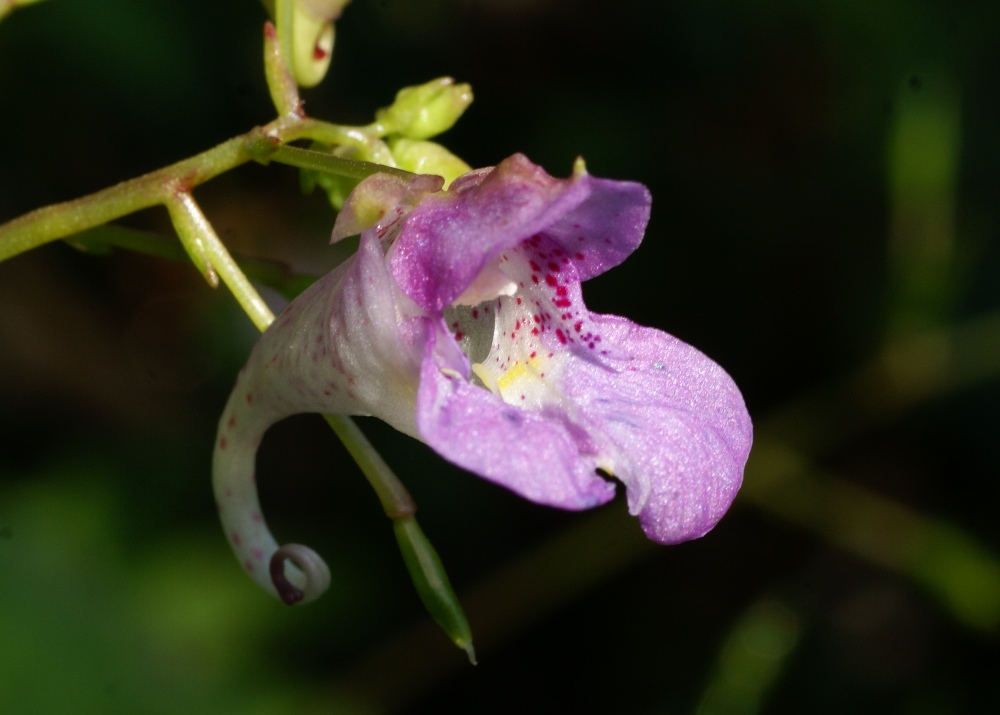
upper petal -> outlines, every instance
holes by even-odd
[[[556,244],[569,255],[574,257],[574,265],[581,281],[586,281],[620,264],[639,247],[650,216],[651,196],[646,186],[632,182],[595,178],[587,174],[582,180],[588,184],[590,197],[544,230],[544,236]]]
[[[427,196],[406,220],[397,239],[391,260],[392,272],[404,292],[426,311],[439,313],[452,303],[502,251],[540,233],[552,239],[577,261],[582,278],[593,276],[620,262],[638,246],[649,214],[649,195],[645,188],[635,183],[595,179],[582,170],[565,180],[554,179],[521,155],[513,155],[489,172],[478,171],[467,179],[456,180],[456,190]]]

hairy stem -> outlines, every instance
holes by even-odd
[[[285,59],[279,39],[277,30],[272,23],[266,22],[264,32],[264,45],[265,75],[266,81],[272,101],[280,116],[304,116],[303,108],[293,74]]]

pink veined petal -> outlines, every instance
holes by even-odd
[[[739,389],[718,365],[692,347],[661,331],[636,325],[619,317],[587,314],[587,329],[598,331],[604,349],[596,352],[579,342],[525,361],[530,354],[512,345],[494,349],[485,360],[491,366],[494,353],[506,368],[496,374],[505,400],[456,374],[445,376],[431,359],[423,362],[417,406],[417,426],[422,438],[445,458],[537,502],[570,509],[585,508],[611,499],[612,487],[594,473],[600,467],[625,484],[630,507],[651,539],[666,544],[702,537],[724,515],[738,491],[753,432]],[[519,320],[515,310],[502,310],[497,333]],[[518,370],[527,376],[508,385],[503,382]]]

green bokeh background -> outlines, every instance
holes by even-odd
[[[744,491],[718,529],[699,541],[667,548],[648,544],[620,501],[588,514],[567,514],[526,503],[437,459],[427,448],[369,419],[361,423],[405,482],[467,608],[481,662],[474,669],[431,623],[414,593],[377,500],[321,419],[289,419],[269,432],[258,458],[262,497],[277,538],[313,544],[332,566],[334,585],[320,602],[298,610],[272,602],[240,572],[216,523],[208,479],[216,419],[256,332],[225,292],[210,290],[190,266],[123,253],[98,258],[55,244],[0,264],[0,713],[701,713],[1000,713],[1000,530],[997,526],[1000,382],[1000,25],[991,0],[772,1],[704,0],[355,0],[340,21],[332,74],[305,97],[312,116],[362,124],[402,86],[448,74],[473,84],[477,101],[443,141],[473,166],[489,165],[518,150],[559,176],[582,154],[592,174],[643,181],[654,193],[653,216],[643,247],[625,265],[585,286],[587,305],[672,332],[718,360],[741,385],[758,430]],[[48,0],[0,21],[0,222],[49,203],[77,197],[196,153],[272,118],[260,61],[263,8],[251,0]],[[252,165],[198,188],[196,198],[230,249],[320,274],[337,260],[327,245],[333,214],[321,195],[301,196],[294,169]],[[132,216],[122,224],[171,235],[165,211]]]

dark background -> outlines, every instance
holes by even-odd
[[[416,497],[422,525],[443,557],[473,626],[481,664],[473,669],[422,612],[376,499],[322,420],[303,415],[274,427],[261,448],[259,471],[266,512],[279,538],[309,543],[327,558],[335,578],[329,594],[309,608],[286,610],[242,576],[216,523],[208,480],[216,420],[256,332],[225,291],[210,291],[191,266],[122,252],[99,258],[53,244],[0,264],[0,711],[14,713],[488,713],[565,711],[643,713],[991,713],[1000,711],[1000,531],[997,527],[1000,382],[1000,131],[1000,30],[991,1],[487,0],[355,0],[338,25],[333,70],[321,86],[304,94],[313,117],[363,124],[402,87],[447,74],[472,84],[477,100],[442,142],[474,166],[489,165],[518,150],[561,177],[581,154],[594,175],[640,180],[653,191],[653,215],[643,247],[624,265],[586,285],[587,305],[669,331],[722,363],[741,387],[758,430],[743,492],[717,529],[699,541],[667,548],[648,544],[620,500],[590,514],[567,514],[533,505],[445,464],[425,447],[369,419],[360,422]],[[0,222],[49,203],[71,199],[189,156],[273,118],[261,70],[262,6],[248,0],[49,0],[0,21]],[[230,249],[320,274],[335,260],[326,245],[334,214],[321,195],[302,196],[295,169],[252,165],[225,175],[195,191],[202,207]],[[151,209],[121,223],[171,235],[165,212]]]

